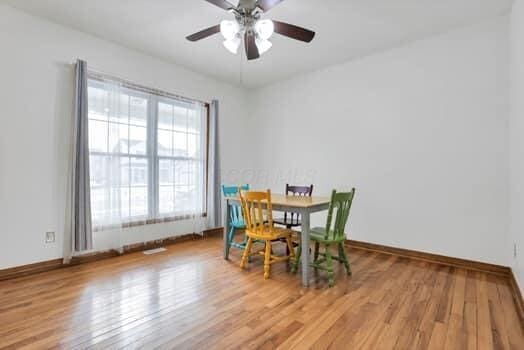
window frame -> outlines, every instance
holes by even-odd
[[[146,159],[148,164],[147,195],[148,210],[146,216],[139,216],[131,217],[120,224],[98,225],[93,225],[93,232],[110,230],[116,228],[126,228],[154,224],[186,220],[195,217],[207,217],[208,203],[208,197],[207,193],[208,183],[209,130],[210,108],[209,103],[188,98],[169,93],[164,91],[146,87],[118,78],[92,71],[88,71],[88,87],[92,81],[103,86],[104,82],[120,83],[123,90],[130,97],[144,98],[148,101],[146,123],[146,133],[147,137],[145,154],[136,154],[126,153],[118,153],[94,151],[89,150],[89,155],[102,156],[112,155],[121,158],[125,157]],[[159,156],[158,151],[158,121],[159,117],[158,106],[163,100],[171,104],[175,103],[186,104],[198,103],[203,107],[202,124],[200,130],[200,136],[203,140],[201,153],[202,157],[203,184],[202,213],[162,216],[159,209],[160,205],[159,191],[160,187],[159,176],[159,163],[161,159],[175,159],[187,160],[196,159],[191,157]],[[128,125],[132,125],[129,120]]]

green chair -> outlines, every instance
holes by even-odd
[[[333,265],[333,260],[343,263],[349,276],[351,272],[350,264],[345,249],[344,243],[346,238],[345,233],[345,227],[348,219],[351,206],[355,193],[354,187],[351,192],[345,193],[338,193],[334,189],[331,196],[331,201],[328,212],[327,222],[325,228],[315,227],[310,230],[310,239],[315,242],[314,256],[313,261],[310,265],[316,269],[327,270],[328,276],[329,286],[333,287],[335,276]],[[300,244],[298,250],[294,266],[291,271],[295,273],[300,263],[302,244]],[[338,249],[338,256],[334,256],[329,249],[336,246]],[[324,247],[324,252],[320,253],[320,245]]]

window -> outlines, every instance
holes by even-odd
[[[88,105],[92,216],[95,227],[100,227],[138,223],[149,223],[205,214],[205,204],[207,132],[207,122],[208,108],[206,104],[186,100],[163,93],[91,74],[88,85]]]

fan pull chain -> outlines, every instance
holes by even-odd
[[[239,57],[240,59],[240,67],[239,74],[240,86],[244,85],[243,84],[243,52],[244,52],[243,48],[241,48]]]

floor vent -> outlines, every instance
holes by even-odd
[[[155,248],[157,249],[152,249],[143,251],[143,254],[147,255],[151,255],[159,253],[166,251],[166,249],[164,248]]]

